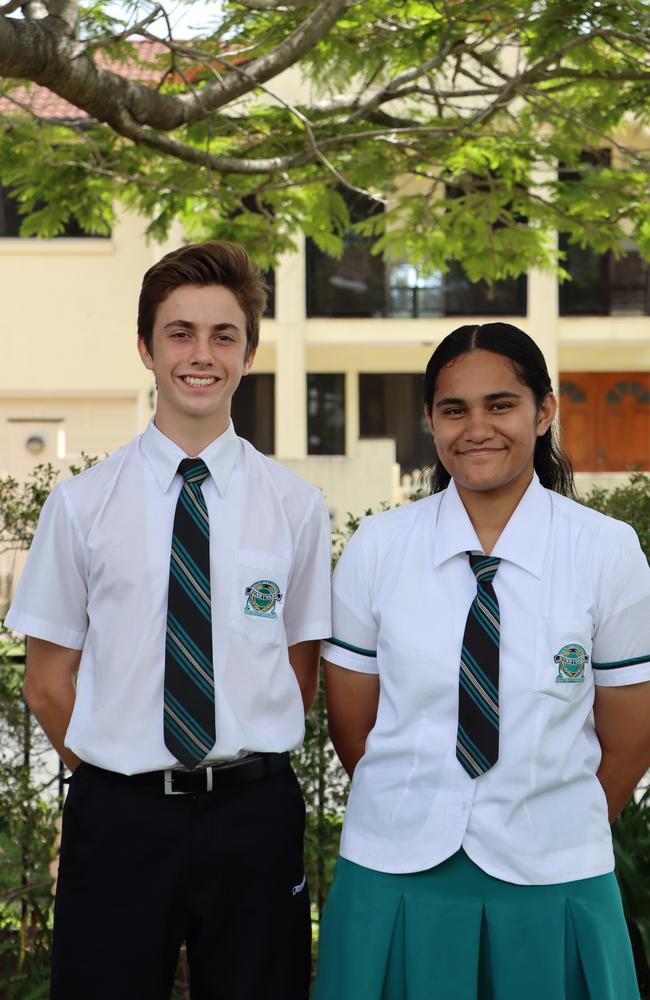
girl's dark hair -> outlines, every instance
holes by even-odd
[[[465,325],[454,330],[438,345],[427,365],[424,382],[424,402],[431,413],[436,382],[440,369],[457,358],[478,348],[504,356],[511,361],[518,378],[532,390],[538,407],[553,389],[544,357],[536,343],[523,331],[511,324],[495,322],[481,325]],[[559,445],[557,428],[555,423],[535,442],[534,467],[542,485],[572,499],[578,500],[570,460]],[[440,461],[436,453],[431,471],[430,492],[436,493],[448,487],[451,477]]]

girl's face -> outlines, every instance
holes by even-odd
[[[524,490],[532,478],[535,441],[547,431],[555,416],[557,405],[554,395],[550,392],[538,408],[531,389],[520,381],[512,363],[508,358],[490,351],[476,349],[459,357],[441,369],[435,386],[431,414],[425,406],[425,416],[433,437],[440,461],[460,489],[483,492]]]

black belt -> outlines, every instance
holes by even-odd
[[[209,765],[192,770],[173,768],[158,771],[126,775],[83,763],[79,767],[111,780],[154,789],[167,795],[176,794],[196,794],[210,792],[225,785],[262,779],[272,774],[289,769],[290,765],[288,752],[282,753],[258,753],[217,764]]]

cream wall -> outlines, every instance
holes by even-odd
[[[0,290],[3,302],[0,343],[0,471],[23,477],[35,461],[51,460],[63,470],[84,451],[93,455],[113,451],[145,426],[152,409],[152,378],[141,364],[135,348],[136,307],[142,273],[157,259],[182,241],[178,230],[164,247],[145,242],[143,220],[124,215],[109,240],[0,240]],[[455,326],[486,317],[430,319],[324,319],[306,317],[304,245],[283,258],[276,269],[276,318],[264,320],[254,371],[276,373],[276,457],[323,488],[336,518],[399,499],[392,443],[359,441],[357,376],[361,372],[422,372],[435,345]],[[558,370],[650,370],[650,319],[646,317],[559,318],[557,285],[554,276],[531,271],[528,286],[528,316],[512,319],[538,341],[548,360],[556,385]],[[346,456],[329,458],[307,456],[306,378],[307,372],[342,372],[346,374]],[[26,438],[35,434],[44,439],[44,451],[35,456],[26,451]]]
[[[39,415],[53,417],[60,413],[65,399],[76,415],[67,426],[67,437],[72,454],[84,450],[112,450],[139,429],[148,420],[151,376],[143,367],[136,350],[137,301],[142,274],[160,256],[181,241],[178,230],[166,246],[148,243],[144,237],[145,221],[133,215],[121,215],[110,239],[0,239],[0,289],[3,305],[0,327],[0,395],[4,415],[15,410],[20,400],[29,401],[28,409]],[[0,467],[6,467],[7,453],[0,450]]]

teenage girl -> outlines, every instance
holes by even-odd
[[[365,519],[347,546],[334,574],[333,637],[325,649],[331,737],[342,762],[353,779],[334,881],[323,918],[315,1000],[639,1000],[634,967],[615,876],[610,826],[650,764],[650,570],[633,529],[576,502],[570,463],[556,443],[554,424],[557,406],[543,356],[533,341],[515,326],[495,323],[460,327],[443,340],[430,359],[425,375],[425,416],[436,446],[431,497]]]

